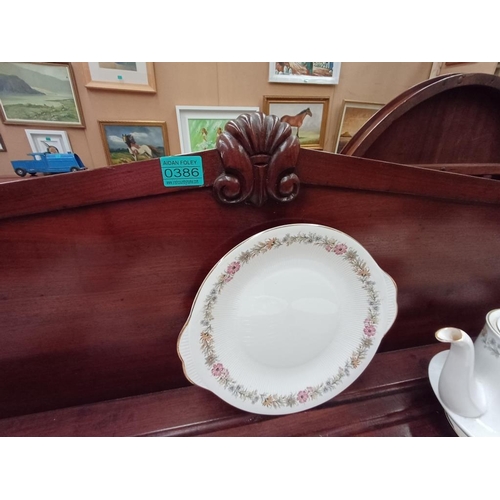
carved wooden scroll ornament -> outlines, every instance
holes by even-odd
[[[242,115],[226,124],[225,130],[218,138],[217,149],[221,155],[224,171],[214,182],[214,192],[217,198],[224,203],[238,203],[247,201],[257,206],[263,205],[269,197],[282,202],[288,202],[294,199],[299,192],[300,182],[294,171],[300,148],[299,141],[288,124],[280,122],[278,117],[257,112]]]

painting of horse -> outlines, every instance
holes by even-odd
[[[264,113],[277,116],[281,122],[286,123],[292,128],[292,132],[299,140],[301,147],[316,149],[323,149],[328,110],[329,98],[325,97],[313,98],[299,98],[277,97],[265,96],[264,101]]]
[[[131,155],[134,157],[135,161],[139,161],[139,156],[142,155],[148,158],[158,158],[162,156],[160,151],[152,145],[147,145],[145,144],[139,145],[132,134],[123,134],[122,139],[126,144]]]
[[[299,130],[303,123],[306,117],[312,117],[312,113],[309,107],[301,111],[297,114],[292,116],[288,115],[283,115],[280,119],[281,123],[282,122],[288,123],[291,127],[296,127],[296,134],[299,139]]]
[[[100,122],[102,136],[105,147],[107,159],[107,164],[114,165],[147,160],[154,158],[159,158],[169,154],[166,126],[165,122]]]

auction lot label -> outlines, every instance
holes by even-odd
[[[202,160],[201,156],[166,156],[160,158],[160,162],[163,180],[165,187],[202,186],[204,185],[204,177]]]

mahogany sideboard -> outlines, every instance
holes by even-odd
[[[427,378],[427,365],[434,354],[446,348],[433,339],[436,329],[456,325],[473,335],[478,334],[487,312],[500,304],[500,224],[500,184],[495,180],[301,148],[291,128],[274,117],[252,112],[228,123],[216,149],[201,153],[205,185],[198,187],[164,187],[159,159],[124,165],[0,184],[0,436],[454,436]],[[279,225],[298,222],[323,224],[345,232],[361,243],[398,285],[398,316],[369,366],[353,384],[329,402],[307,411],[272,417],[242,412],[205,390],[190,384],[184,375],[176,344],[198,289],[208,272],[227,251],[254,233]]]

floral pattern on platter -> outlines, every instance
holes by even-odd
[[[201,349],[207,366],[217,381],[235,397],[271,408],[293,407],[315,399],[334,390],[352,370],[360,366],[373,342],[379,322],[380,308],[380,299],[368,266],[359,256],[356,250],[350,248],[344,243],[312,232],[307,234],[299,233],[295,235],[286,234],[283,238],[274,237],[257,243],[250,249],[242,252],[226,269],[218,278],[205,299],[201,324],[203,329],[200,335]],[[260,393],[255,389],[248,389],[232,378],[228,370],[220,361],[216,352],[212,322],[214,319],[213,312],[219,296],[223,289],[235,276],[242,267],[258,256],[281,247],[296,244],[320,246],[336,258],[341,258],[347,261],[366,293],[368,306],[359,343],[344,364],[333,374],[320,384],[303,388],[295,393],[279,394]]]

